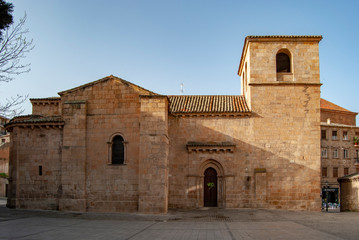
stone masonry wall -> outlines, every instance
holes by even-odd
[[[81,111],[80,115],[65,116],[67,111],[63,110],[66,121],[65,129],[66,135],[64,139],[64,146],[72,145],[72,150],[66,155],[65,149],[63,160],[69,168],[63,168],[63,174],[68,174],[67,180],[62,183],[67,185],[70,191],[68,197],[70,201],[64,200],[70,204],[65,209],[84,211],[119,212],[138,212],[138,181],[140,142],[140,107],[139,92],[116,80],[108,80],[73,92],[65,93],[62,97],[65,107],[67,102],[87,102],[74,111]],[[125,160],[123,165],[111,164],[111,144],[112,138],[117,135],[122,136],[125,141]],[[74,151],[78,153],[78,158],[74,158]],[[69,129],[69,123],[74,126]],[[75,187],[75,183],[80,185]],[[79,204],[71,203],[75,201]]]
[[[33,115],[52,116],[57,115],[61,115],[61,104],[59,104],[60,101],[56,102],[51,102],[47,103],[43,102],[32,102],[32,113]]]
[[[341,190],[340,199],[340,210],[343,211],[359,211],[359,183],[358,178],[354,178],[352,179],[346,179],[340,180],[340,192]]]
[[[158,97],[141,97],[141,116],[140,139],[140,145],[139,178],[139,211],[146,213],[166,213],[168,206],[168,154],[169,150],[168,129],[168,102],[167,97],[163,96]]]
[[[8,207],[54,210],[58,210],[59,206],[58,200],[61,194],[61,158],[62,130],[59,128],[24,128],[14,127],[11,137],[11,153],[10,161],[12,161],[10,170]]]

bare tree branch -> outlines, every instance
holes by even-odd
[[[1,36],[0,41],[0,82],[8,82],[14,80],[15,76],[30,71],[30,64],[25,64],[21,63],[21,60],[26,57],[26,54],[31,51],[34,47],[32,38],[29,42],[26,38],[26,34],[30,31],[24,27],[27,18],[26,14],[19,21],[16,25],[12,24],[11,26],[6,28]],[[18,115],[22,114],[24,110],[21,105],[23,103],[28,99],[28,95],[24,96],[18,95],[16,97],[12,97],[5,100],[5,103],[0,103],[0,115],[11,118]]]
[[[29,31],[28,29],[23,29],[27,17],[25,13],[23,18],[20,19],[19,23],[6,29],[5,33],[1,40],[0,47],[0,82],[8,82],[14,79],[16,75],[30,71],[30,64],[24,64],[20,63],[21,59],[25,58],[26,53],[30,52],[34,47],[32,38],[29,42],[25,36]]]
[[[5,105],[0,104],[0,115],[5,116],[3,117],[11,118],[21,114],[25,111],[24,110],[21,105],[23,103],[28,99],[28,95],[24,96],[18,95],[15,97],[11,97],[10,99],[6,99],[6,101]]]

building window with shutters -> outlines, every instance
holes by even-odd
[[[344,149],[343,152],[343,157],[345,158],[349,158],[349,150],[348,149]]]
[[[121,135],[117,134],[113,136],[110,142],[108,142],[109,150],[109,159],[108,163],[110,164],[117,165],[121,165],[125,164],[126,156],[126,143],[127,143]]]
[[[345,167],[347,168],[344,168],[344,175],[348,175],[349,173],[349,168]]]
[[[327,158],[327,148],[322,148],[321,151],[321,157],[323,158]]]

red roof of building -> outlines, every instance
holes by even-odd
[[[178,95],[174,96],[169,96],[170,106],[170,112],[173,113],[250,113],[250,111],[245,100],[244,96],[212,95],[208,96],[198,95]]]
[[[328,110],[339,111],[344,112],[353,113],[355,112],[350,111],[335,104],[326,100],[321,98],[320,103],[320,108],[324,110]]]

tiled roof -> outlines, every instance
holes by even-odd
[[[331,110],[345,112],[352,113],[356,114],[355,113],[350,111],[335,104],[326,100],[321,98],[320,101],[320,108],[324,110]]]
[[[169,96],[170,106],[169,105],[170,112],[175,114],[178,113],[250,113],[250,111],[245,100],[244,96],[226,96],[214,95],[210,96],[196,95],[187,96],[189,95],[174,95]]]
[[[251,36],[247,36],[247,38],[322,38],[322,36],[320,35],[264,35],[260,36],[254,35],[249,35]]]
[[[10,120],[10,122],[5,125],[7,127],[11,125],[22,123],[34,124],[39,123],[63,123],[63,118],[62,120],[61,116],[55,116],[45,117],[38,115],[25,115],[27,116],[22,116],[16,117]]]
[[[46,98],[30,98],[30,101],[57,101],[62,99],[59,97],[48,97]]]

